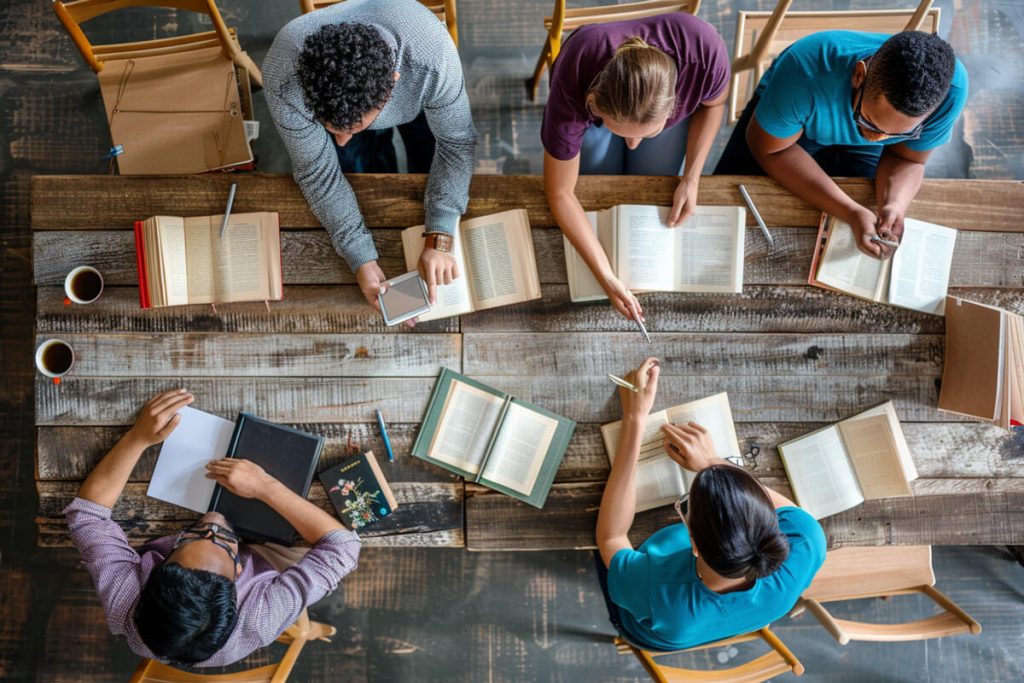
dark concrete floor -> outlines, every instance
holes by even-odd
[[[0,6],[0,321],[0,438],[4,457],[0,459],[0,679],[16,681],[125,681],[138,659],[109,635],[87,575],[75,565],[74,553],[40,550],[35,545],[32,335],[34,311],[27,183],[34,173],[104,173],[109,138],[94,76],[87,70],[54,17],[48,0],[9,0]],[[333,644],[312,643],[304,653],[291,680],[412,681],[646,681],[638,663],[615,654],[588,552],[502,554],[411,550],[364,550],[361,565],[337,593],[314,607],[313,616],[340,628]],[[836,645],[808,615],[780,623],[776,630],[807,667],[807,681],[1024,681],[1024,572],[1003,550],[988,548],[938,548],[935,557],[938,586],[983,624],[983,634],[921,643]],[[1024,178],[1024,3],[1019,0],[942,0],[942,33],[950,39],[971,73],[971,99],[953,142],[934,155],[927,172],[936,177]],[[530,73],[542,38],[541,18],[550,8],[550,0],[464,0],[460,7],[461,50],[475,119],[481,134],[479,172],[539,173],[541,154],[538,134],[546,84],[537,103],[526,102],[521,81]],[[220,0],[226,19],[239,29],[243,45],[259,62],[278,27],[298,12],[296,1]],[[96,20],[98,35],[122,40],[194,30],[188,18],[144,11],[131,20]],[[929,607],[915,597],[846,607],[843,615],[883,620],[911,619],[927,613]],[[705,0],[699,15],[715,24],[731,46],[737,9],[771,9],[772,2]],[[287,171],[287,158],[256,95],[263,133],[256,147],[261,171]],[[797,6],[838,9],[908,5],[910,0],[822,0]],[[712,663],[748,654],[746,645],[729,650],[684,656],[689,664]]]

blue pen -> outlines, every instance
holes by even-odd
[[[394,455],[384,421],[380,410],[376,409],[376,415],[378,424],[388,458],[388,462],[394,462]]]

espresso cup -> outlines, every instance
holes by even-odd
[[[40,344],[35,355],[35,363],[37,368],[43,375],[52,379],[55,384],[60,384],[61,378],[67,374],[73,366],[75,358],[73,348],[65,341],[58,339],[49,339]]]
[[[64,285],[66,296],[65,303],[88,304],[97,300],[102,293],[104,286],[104,281],[100,271],[90,266],[79,266],[70,271],[65,280]]]

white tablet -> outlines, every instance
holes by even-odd
[[[378,298],[383,316],[387,325],[395,325],[427,312],[431,309],[428,297],[428,291],[424,282],[417,271],[413,271],[387,281],[381,285]]]

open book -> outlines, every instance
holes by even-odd
[[[575,427],[574,422],[448,369],[443,369],[433,390],[424,420],[411,453],[473,481],[514,497],[538,508],[542,507]]]
[[[899,246],[889,259],[883,260],[865,254],[858,249],[854,232],[848,224],[823,214],[808,281],[811,285],[842,292],[867,300],[939,315],[943,312],[957,233],[955,229],[909,218],[904,219],[904,232]]]
[[[587,216],[616,276],[632,291],[713,292],[738,292],[742,291],[745,230],[745,209],[741,207],[715,206],[698,206],[694,214],[680,226],[671,229],[666,223],[670,207],[618,205],[599,212],[587,212]],[[571,301],[588,301],[608,298],[585,262],[566,237],[564,246]]]
[[[946,336],[945,359],[938,405],[940,410],[958,413],[994,422],[1005,429],[1024,422],[1024,320],[1022,316],[987,305],[967,301],[949,296],[946,305]]]
[[[428,313],[417,317],[421,321],[436,320],[481,310],[518,303],[540,298],[541,293],[530,227],[527,212],[521,208],[500,213],[462,221],[454,239],[453,253],[461,276],[448,285],[440,285],[437,290],[437,302]],[[402,235],[407,271],[415,270],[423,250],[423,233],[425,226],[416,226],[402,231]]]
[[[649,415],[643,434],[636,475],[636,512],[672,503],[688,491],[696,474],[680,467],[664,451],[665,437],[660,427],[668,423],[680,425],[692,422],[699,424],[709,431],[718,457],[740,457],[740,451],[733,421],[727,393],[723,392],[709,397],[669,408]],[[616,456],[621,431],[622,421],[602,425],[601,431],[609,461],[613,463]]]
[[[917,478],[918,474],[891,400],[847,419],[779,445],[778,449],[797,503],[818,520],[853,507],[867,500],[912,495],[909,482]]]
[[[135,223],[135,236],[139,282],[140,303],[143,308],[195,304],[275,300],[283,298],[278,213],[231,214],[224,238],[219,237],[223,215],[182,218],[167,216],[157,216]]]

